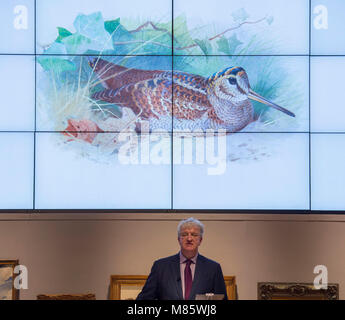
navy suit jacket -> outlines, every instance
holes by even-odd
[[[140,294],[138,295],[137,300],[183,300],[182,285],[180,271],[180,256],[178,254],[155,261],[152,267],[151,272]],[[189,300],[195,300],[196,294],[204,294],[209,293],[220,294],[224,294],[227,300],[226,289],[224,279],[220,264],[205,257],[199,254],[197,258],[194,276]]]

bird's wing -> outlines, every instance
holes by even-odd
[[[153,79],[162,75],[167,71],[155,70],[144,70],[124,67],[110,62],[99,58],[89,58],[89,64],[93,71],[97,75],[100,80],[100,82],[105,88],[114,90],[130,84],[134,84],[138,82]]]
[[[173,77],[173,84],[171,80],[171,72],[166,71],[152,77],[152,78],[129,84],[117,89],[108,89],[94,94],[92,98],[96,100],[100,100],[115,104],[121,107],[127,107],[133,110],[135,114],[143,119],[155,118],[159,119],[161,116],[172,115],[178,119],[193,120],[201,118],[205,113],[211,111],[212,107],[207,97],[205,78],[198,76],[180,72],[174,72]]]
[[[142,119],[157,118],[167,115],[171,115],[172,111],[172,88],[171,79],[154,78],[149,80],[140,81],[134,84],[129,84],[117,89],[109,89],[93,94],[92,98],[95,100],[100,100],[115,104],[121,107],[127,107],[133,110],[136,115]]]
[[[199,89],[197,86],[189,84],[181,83],[174,81],[173,90],[173,116],[178,119],[195,120],[201,118],[207,111],[211,109],[210,103],[207,97],[205,89],[201,87]]]

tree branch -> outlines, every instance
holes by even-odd
[[[149,21],[147,21],[147,22],[143,24],[137,28],[133,30],[129,31],[129,33],[133,33],[141,31],[144,28],[149,25],[151,25],[154,30],[161,31],[167,33],[173,40],[177,41],[173,36],[171,32],[169,32],[169,30],[162,28],[157,27],[153,22]]]
[[[211,41],[222,36],[228,32],[231,31],[238,29],[244,25],[245,24],[256,24],[261,22],[265,20],[267,18],[265,17],[255,21],[245,21],[234,27],[226,29],[226,30],[208,39],[210,41]],[[167,33],[171,38],[177,42],[177,41],[170,32],[166,29],[157,27],[153,22],[149,21],[147,21],[147,22],[141,25],[137,28],[133,30],[129,31],[129,33],[133,33],[141,31],[144,28],[150,25],[151,25],[154,30],[161,31]],[[150,43],[149,39],[148,41],[144,41],[136,40],[138,41],[118,42],[113,43],[116,45],[123,45],[137,43],[146,43],[146,42]],[[176,47],[173,49],[180,50],[184,50],[199,46],[195,43],[190,45],[182,47]],[[163,47],[170,48],[170,49],[173,47],[157,42],[151,42],[152,43]]]
[[[227,29],[221,33],[214,36],[208,39],[210,41],[211,41],[222,36],[223,35],[228,32],[231,31],[238,29],[243,25],[246,24],[254,24],[259,23],[266,19],[266,17],[263,18],[258,20],[250,22],[251,21],[246,21],[239,24],[238,26]],[[181,50],[188,49],[198,46],[197,44],[193,44],[188,46],[178,48],[174,48],[177,50]]]

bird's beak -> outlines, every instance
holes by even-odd
[[[259,102],[274,108],[292,117],[295,117],[295,114],[284,108],[272,102],[261,96],[255,92],[250,89],[249,88],[248,98]]]

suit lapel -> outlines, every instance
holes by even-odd
[[[182,283],[181,275],[180,270],[180,258],[178,253],[177,255],[173,256],[173,260],[171,266],[172,268],[173,280],[175,284],[175,288],[178,296],[178,299],[183,300]]]

